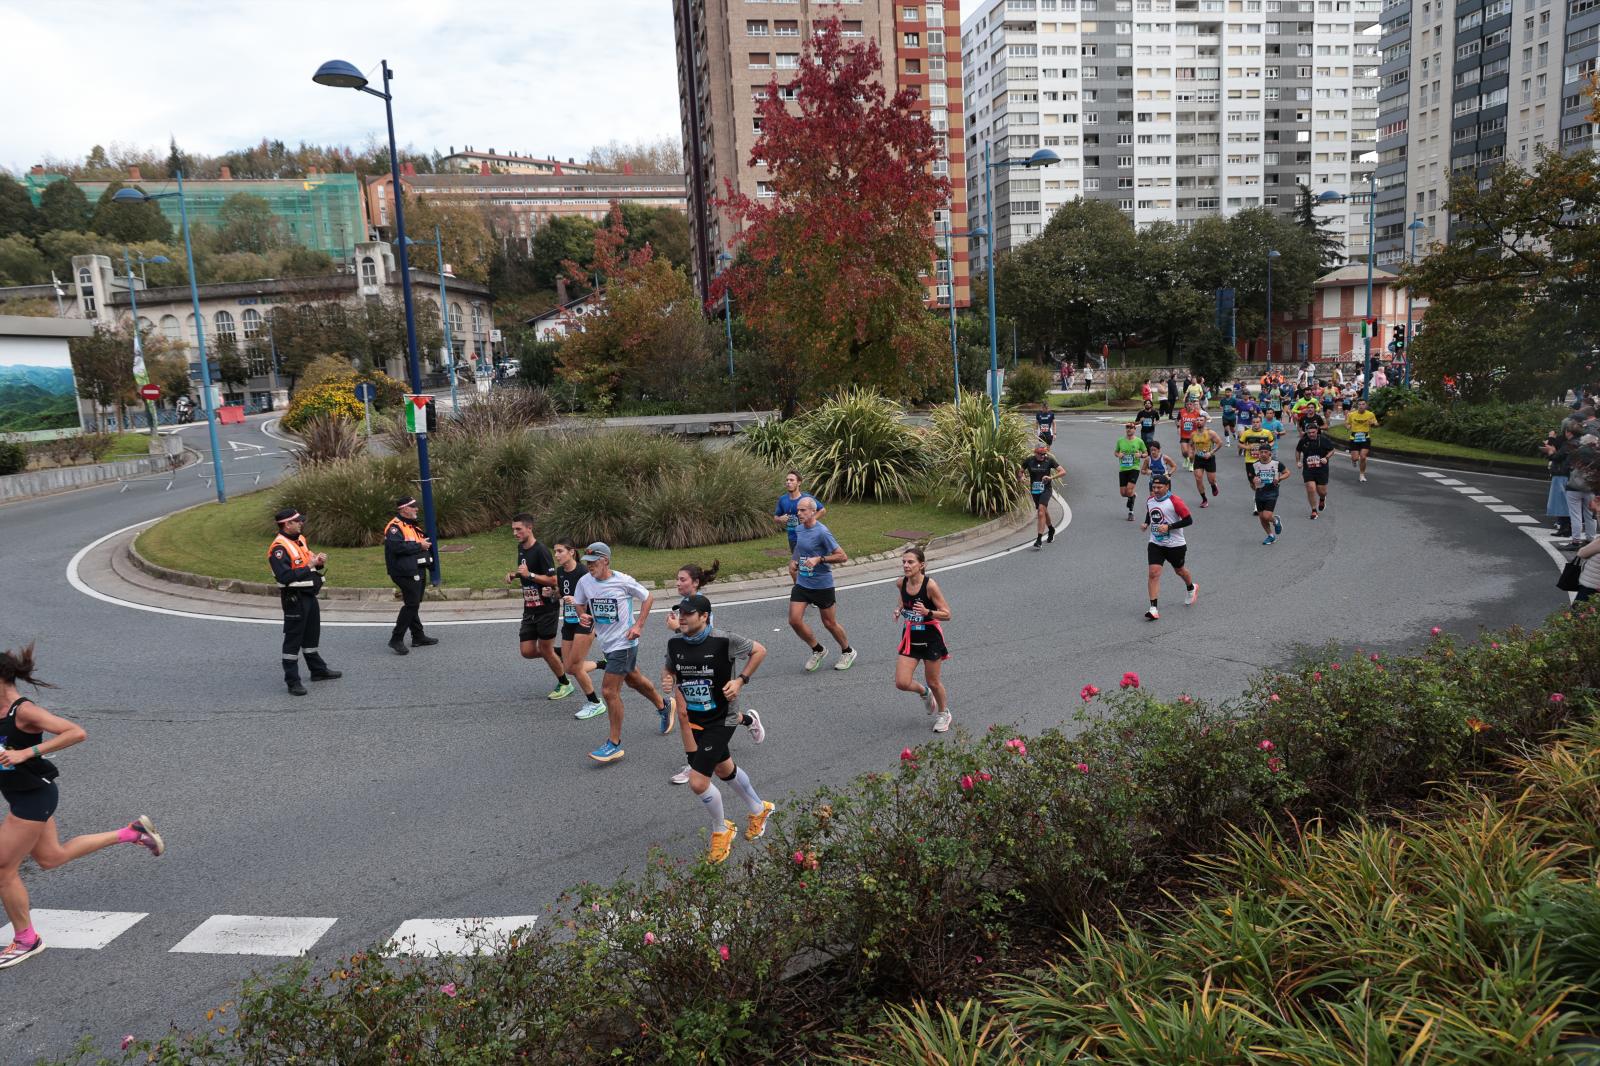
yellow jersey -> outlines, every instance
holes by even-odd
[[[1370,410],[1366,411],[1355,410],[1348,413],[1346,420],[1352,443],[1359,444],[1370,443],[1371,433],[1379,425],[1377,415]]]
[[[1239,433],[1238,438],[1240,444],[1245,447],[1247,456],[1253,455],[1255,448],[1261,444],[1272,445],[1276,437],[1272,431],[1264,428],[1247,428]]]

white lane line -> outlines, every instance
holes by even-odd
[[[258,428],[267,437],[292,446],[297,446],[301,443],[296,439],[285,436],[275,431],[275,427],[281,422],[281,417],[275,417],[261,423]]]
[[[1497,504],[1502,502],[1499,498],[1494,496],[1485,494],[1486,495],[1476,495],[1468,497],[1475,502],[1489,504]]]
[[[1482,493],[1484,490],[1472,486],[1463,485],[1454,487],[1456,492],[1471,496]]]
[[[89,586],[79,575],[80,565],[87,554],[107,540],[161,521],[159,517],[124,527],[101,536],[78,551],[69,562],[66,571],[67,581],[80,593],[103,602],[138,611],[196,620],[282,626],[282,619],[240,617],[182,610],[140,603],[105,594]],[[939,574],[999,559],[1024,550],[1033,550],[1030,541],[977,558],[943,566],[929,567],[929,573]],[[520,622],[520,615],[500,618],[429,620],[431,626],[507,625]],[[788,601],[788,592],[777,595],[737,600],[718,600],[718,607],[727,607]],[[357,622],[323,620],[323,627],[354,628],[393,628],[390,621]],[[893,584],[901,579],[897,575],[884,578],[839,585],[839,591]],[[1063,520],[1057,525],[1058,534],[1071,525],[1074,513],[1060,492],[1052,491],[1063,512]],[[671,608],[661,607],[652,612],[664,614]]]
[[[510,937],[517,929],[533,926],[538,915],[487,918],[451,919],[412,919],[402,922],[387,944],[396,954],[435,957],[450,955],[470,955],[478,951],[493,953],[502,950]]]
[[[1521,514],[1503,514],[1502,517],[1507,521],[1518,525],[1538,524],[1539,520],[1533,517]]]
[[[243,915],[212,915],[168,951],[174,953],[287,956],[305,955],[336,922],[333,918],[256,916]]]
[[[1422,470],[1417,472],[1422,476],[1437,479],[1441,479],[1447,476],[1440,472],[1429,470]],[[1410,464],[1396,464],[1399,465],[1412,465]],[[1369,457],[1369,462],[1372,461]]]
[[[1461,486],[1465,484],[1464,482],[1453,478],[1442,478],[1436,481],[1436,484],[1446,486]]]
[[[60,948],[82,950],[101,950],[145,917],[146,913],[128,912],[46,909],[32,909],[31,914],[32,925],[45,940],[48,948]],[[0,928],[0,942],[10,942],[14,931],[11,922]]]
[[[1512,505],[1500,504],[1487,505],[1487,509],[1494,513],[1505,514],[1520,513],[1521,509]]]

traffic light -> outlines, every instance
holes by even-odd
[[[1393,334],[1392,347],[1396,352],[1405,350],[1407,341],[1406,332],[1406,326],[1402,324],[1398,324],[1393,327]]]

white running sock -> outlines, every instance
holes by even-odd
[[[746,802],[749,813],[755,814],[761,812],[764,808],[764,803],[754,789],[749,777],[742,768],[736,768],[734,776],[730,779],[724,779]]]
[[[704,793],[698,797],[705,806],[709,817],[712,832],[722,832],[725,828],[725,824],[723,799],[720,792],[715,783],[710,783]]]

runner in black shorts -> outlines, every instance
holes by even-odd
[[[587,572],[579,563],[577,545],[570,539],[563,538],[555,543],[554,553],[561,624],[560,634],[561,638],[560,652],[563,672],[577,683],[586,700],[573,716],[586,721],[605,712],[605,708],[592,684],[589,673],[605,664],[588,661],[587,654],[593,641],[593,627],[582,625],[572,598],[578,582]]]
[[[33,928],[29,894],[18,872],[23,859],[31,856],[41,870],[48,870],[115,844],[135,842],[160,857],[166,846],[148,817],[142,815],[120,830],[75,836],[62,844],[54,814],[58,805],[57,766],[45,757],[86,740],[83,727],[52,714],[20,694],[16,685],[21,681],[37,688],[49,686],[36,678],[32,644],[19,650],[0,652],[0,705],[7,709],[0,721],[0,791],[10,808],[0,827],[0,900],[15,932],[13,942],[0,953],[0,968],[11,967],[44,950],[45,942]]]
[[[1159,620],[1158,596],[1163,567],[1170,564],[1186,586],[1186,605],[1197,603],[1199,589],[1186,563],[1187,542],[1183,530],[1193,524],[1192,514],[1182,500],[1172,493],[1169,474],[1162,472],[1151,476],[1151,493],[1146,502],[1146,520],[1140,528],[1149,532],[1147,551],[1147,588],[1150,604],[1144,618],[1152,621]]]
[[[928,713],[934,716],[933,731],[941,733],[948,730],[952,718],[947,691],[942,681],[942,663],[949,655],[940,623],[951,619],[950,609],[941,589],[926,573],[924,550],[914,544],[902,552],[903,579],[898,583],[899,599],[895,616],[902,626],[896,669],[896,687],[902,691],[917,693],[922,699]],[[923,666],[925,684],[920,684],[914,679],[918,662]]]
[[[1279,485],[1288,475],[1288,467],[1273,458],[1270,442],[1257,445],[1256,460],[1250,467],[1251,483],[1255,493],[1255,512],[1266,535],[1262,545],[1272,545],[1282,530],[1281,521],[1275,515],[1279,497]]]
[[[1118,461],[1119,492],[1124,499],[1128,521],[1132,521],[1138,480],[1148,449],[1147,440],[1135,437],[1135,422],[1125,424],[1123,437],[1114,443],[1114,456]]]
[[[1300,457],[1311,520],[1315,520],[1326,506],[1330,472],[1329,459],[1334,450],[1332,442],[1321,434],[1321,425],[1314,421],[1308,421],[1303,435],[1297,443],[1296,450]]]
[[[1036,537],[1033,547],[1038,548],[1047,541],[1053,542],[1055,527],[1050,520],[1049,511],[1052,496],[1051,478],[1064,475],[1064,470],[1050,452],[1045,444],[1041,443],[1034,448],[1034,454],[1022,462],[1022,476],[1029,486],[1030,497],[1036,509]]]
[[[558,700],[570,695],[574,690],[556,650],[556,639],[560,615],[554,559],[549,550],[537,541],[533,532],[533,515],[524,512],[514,516],[511,528],[517,547],[518,567],[506,575],[506,583],[521,582],[523,614],[519,632],[520,652],[524,659],[542,658],[555,676],[556,688],[549,693],[547,699]]]
[[[1053,445],[1054,439],[1055,412],[1050,409],[1048,396],[1040,404],[1040,410],[1035,413],[1036,426],[1038,439],[1047,446]]]

